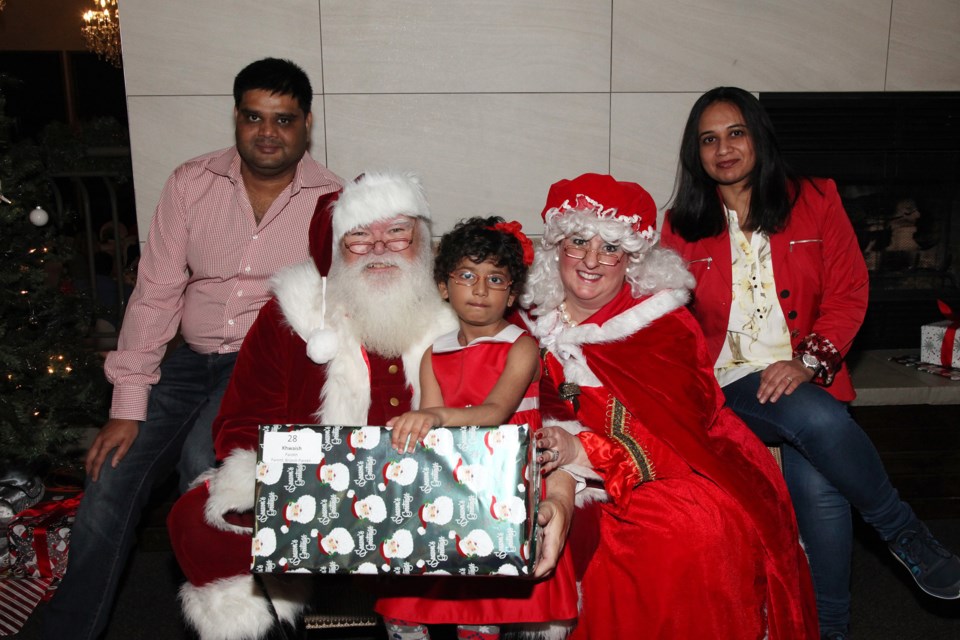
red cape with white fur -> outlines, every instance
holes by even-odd
[[[564,380],[585,387],[602,387],[619,401],[637,422],[684,460],[698,474],[712,481],[739,504],[758,536],[763,549],[769,639],[815,638],[817,621],[810,578],[785,484],[768,450],[728,408],[713,376],[700,327],[684,306],[688,296],[685,291],[667,290],[635,300],[626,285],[617,298],[587,321],[574,327],[562,327],[555,311],[530,321],[531,329],[549,353],[543,382],[555,390],[541,395],[545,426],[556,425],[576,433],[583,430],[566,402],[549,402],[548,395],[556,399],[556,384]],[[581,432],[580,439],[596,470],[568,469],[588,479],[602,479],[607,498],[616,503],[614,509],[625,508],[634,492],[642,492],[644,472],[629,444],[631,433],[619,439],[606,435],[603,424],[592,424],[593,430]],[[649,587],[655,590],[657,581],[666,580],[679,568],[646,566],[637,570],[651,573]]]

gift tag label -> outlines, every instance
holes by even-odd
[[[323,460],[322,435],[310,429],[300,429],[293,431],[285,431],[267,432],[263,433],[262,461],[266,463],[289,464],[318,464]]]

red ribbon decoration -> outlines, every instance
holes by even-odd
[[[33,520],[33,547],[36,554],[37,566],[42,578],[54,578],[53,569],[50,558],[48,544],[48,531],[51,520],[56,521],[75,514],[80,503],[82,493],[60,500],[43,502],[19,513],[15,521],[26,526]],[[10,522],[11,529],[15,522]]]
[[[944,301],[938,299],[937,302],[940,311],[946,319],[952,323],[946,328],[943,342],[941,346],[941,364],[945,367],[953,367],[952,356],[958,328],[960,328],[960,319]]]
[[[529,267],[533,263],[534,255],[534,248],[532,243],[528,237],[522,232],[522,226],[519,222],[514,221],[510,222],[500,222],[488,228],[514,236],[520,243],[522,250],[522,261],[524,265]]]

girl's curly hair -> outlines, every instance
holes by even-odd
[[[474,217],[460,221],[452,230],[441,237],[434,264],[434,279],[439,284],[445,282],[463,258],[467,258],[479,264],[491,259],[496,266],[507,269],[512,281],[511,293],[519,296],[525,285],[528,268],[523,261],[523,249],[518,238],[509,233],[492,228],[498,223],[503,223],[504,219],[498,216]]]

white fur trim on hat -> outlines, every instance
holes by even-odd
[[[399,215],[431,219],[431,214],[419,178],[412,173],[390,172],[368,172],[353,182],[346,185],[333,207],[332,220],[334,241],[339,241],[348,231]]]
[[[201,640],[255,640],[266,637],[275,624],[275,620],[269,609],[266,599],[250,574],[218,580],[202,586],[195,586],[189,583],[181,587],[179,595],[186,621],[197,630]],[[293,625],[309,601],[310,591],[310,580],[262,576],[279,619]]]

